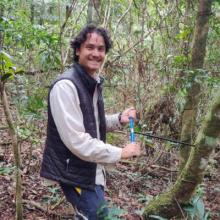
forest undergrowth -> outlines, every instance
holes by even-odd
[[[153,141],[154,148],[144,145],[142,157],[129,160],[124,160],[114,166],[107,167],[107,181],[106,196],[110,209],[111,219],[123,219],[134,220],[141,219],[141,213],[148,202],[155,196],[164,191],[174,182],[177,175],[178,167],[178,148],[175,147],[168,151],[165,149],[164,144],[157,141]],[[22,162],[23,201],[24,205],[24,219],[31,220],[62,219],[71,219],[74,211],[64,198],[59,186],[55,185],[46,185],[44,180],[39,175],[39,171],[41,162],[45,136],[44,135],[38,144],[34,145],[28,140],[23,140],[20,144],[21,148]],[[0,161],[1,165],[0,176],[0,220],[10,220],[14,219],[15,211],[14,177],[13,157],[9,134],[7,128],[2,127],[0,131],[1,135],[1,156]],[[211,160],[207,173],[204,178],[204,181],[201,187],[205,193],[202,197],[204,202],[206,211],[209,212],[210,219],[220,219],[220,185],[219,181],[220,175],[220,153],[216,151]],[[110,141],[116,142],[122,146],[124,141],[128,139],[128,132],[122,133],[110,134]],[[42,129],[41,132],[45,134],[46,121],[40,121],[38,126]],[[0,116],[1,124],[5,124],[3,111],[0,106]]]

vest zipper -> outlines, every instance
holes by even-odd
[[[68,159],[70,158],[66,159],[66,165],[67,163],[66,169],[66,171],[67,173],[69,169],[69,165],[70,159]]]

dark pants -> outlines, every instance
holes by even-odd
[[[63,184],[60,184],[61,187],[67,200],[67,201],[71,203],[75,210],[79,212],[80,213],[76,214],[76,219],[100,220],[104,220],[106,216],[107,217],[108,213],[108,209],[104,197],[104,190],[102,186],[96,186],[94,191],[89,190],[81,189],[81,193],[77,192],[75,188],[71,186]],[[87,218],[83,218],[84,215]]]

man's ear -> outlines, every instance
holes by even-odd
[[[80,48],[76,48],[76,52],[75,52],[77,56],[79,56]]]

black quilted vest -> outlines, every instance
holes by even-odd
[[[48,118],[47,137],[46,142],[41,169],[40,176],[59,182],[75,186],[79,186],[83,188],[94,189],[95,183],[96,171],[97,163],[89,162],[82,160],[75,155],[65,146],[60,137],[55,124],[51,111],[50,106],[49,95],[48,96]],[[93,94],[97,85],[98,99],[98,109],[100,125],[99,127],[100,135],[100,139],[105,142],[106,136],[106,124],[105,119],[104,106],[102,94],[102,83],[103,82],[99,83],[88,74],[85,71],[82,66],[78,64],[74,64],[72,68],[64,73],[53,82],[50,88],[49,93],[55,84],[57,82],[61,80],[66,79],[70,80],[75,86],[77,90],[80,102],[80,107],[82,111],[83,117],[83,121],[86,132],[90,134],[93,138],[97,138],[97,133],[95,117],[94,113],[93,100]]]

